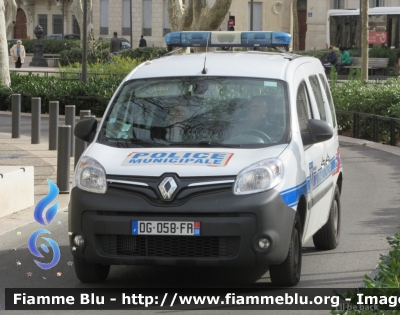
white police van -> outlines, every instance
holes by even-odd
[[[318,59],[290,54],[256,51],[216,51],[165,56],[142,64],[134,69],[123,81],[110,102],[98,129],[96,119],[83,120],[76,125],[75,134],[80,139],[92,142],[81,158],[76,168],[69,207],[70,242],[77,276],[83,282],[104,281],[108,276],[110,265],[131,265],[268,266],[273,285],[294,286],[300,280],[303,243],[312,238],[317,249],[334,249],[338,245],[340,232],[340,195],[342,184],[342,171],[334,106],[323,67]],[[229,46],[252,47],[280,47],[290,45],[290,35],[280,32],[177,32],[166,35],[167,47],[224,47]]]

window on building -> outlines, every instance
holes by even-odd
[[[169,24],[168,7],[168,1],[166,0],[164,0],[164,19],[163,36],[171,32],[171,28]]]
[[[38,17],[39,25],[42,26],[43,30],[43,37],[47,35],[48,33],[48,22],[47,18],[48,18],[46,14],[39,14]]]
[[[75,16],[73,14],[72,19],[72,33],[75,34],[80,34],[80,28],[77,20]]]
[[[63,31],[63,22],[62,15],[54,15],[52,16],[53,20],[53,34],[61,34]]]
[[[331,8],[334,9],[345,9],[345,0],[331,0]]]
[[[254,2],[253,5],[253,31],[262,31],[262,3],[260,2]],[[251,17],[250,19],[251,9],[251,4],[249,1],[248,6],[248,30],[250,30],[250,23]]]
[[[122,31],[122,35],[131,35],[130,22],[131,15],[130,12],[130,0],[123,0],[123,18]]]
[[[369,6],[370,8],[377,7],[381,7],[385,6],[385,0],[370,0],[369,2]]]
[[[109,33],[109,18],[108,20],[109,12],[109,0],[101,0],[100,7],[101,12],[100,23],[100,35],[108,35]]]
[[[143,24],[142,35],[147,36],[152,36],[152,0],[143,0]]]

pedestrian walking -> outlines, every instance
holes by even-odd
[[[139,47],[147,47],[147,43],[145,39],[144,40],[143,35],[141,35],[141,39],[139,41]]]
[[[25,49],[23,45],[21,40],[17,40],[16,44],[10,49],[10,55],[13,56],[14,61],[15,63],[15,67],[20,69],[24,61],[26,53],[25,54]]]
[[[111,40],[110,45],[110,51],[109,53],[110,61],[112,61],[112,57],[120,52],[121,46],[121,41],[117,36],[117,32],[113,32],[114,36]]]

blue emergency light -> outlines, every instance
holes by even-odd
[[[165,36],[165,40],[168,47],[222,47],[285,47],[290,45],[292,36],[288,33],[275,31],[248,31],[244,32],[236,31],[218,31],[214,32],[208,31],[185,31],[181,32],[175,32],[169,33]]]

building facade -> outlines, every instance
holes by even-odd
[[[17,0],[18,10],[14,29],[8,38],[35,38],[33,31],[36,25],[40,24],[44,30],[44,35],[49,34],[61,33],[64,27],[64,33],[79,33],[79,26],[71,10],[72,0]],[[317,49],[326,47],[327,10],[332,9],[359,9],[360,0],[297,0],[299,39],[300,49]],[[140,36],[144,35],[148,46],[165,46],[164,35],[171,31],[168,21],[167,6],[167,0],[132,0],[132,28],[133,48],[138,47]],[[117,32],[119,36],[130,40],[131,35],[130,22],[130,6],[131,0],[93,0],[93,9],[89,19],[93,25],[95,38],[113,37],[113,32]],[[277,30],[292,33],[293,27],[292,0],[254,0],[253,15],[253,30]],[[231,8],[221,26],[221,30],[228,30],[228,23],[229,15],[235,16],[235,31],[250,30],[250,1],[232,0]],[[400,6],[400,0],[370,0],[370,7],[383,6]],[[208,0],[209,7],[213,5],[216,0]]]

